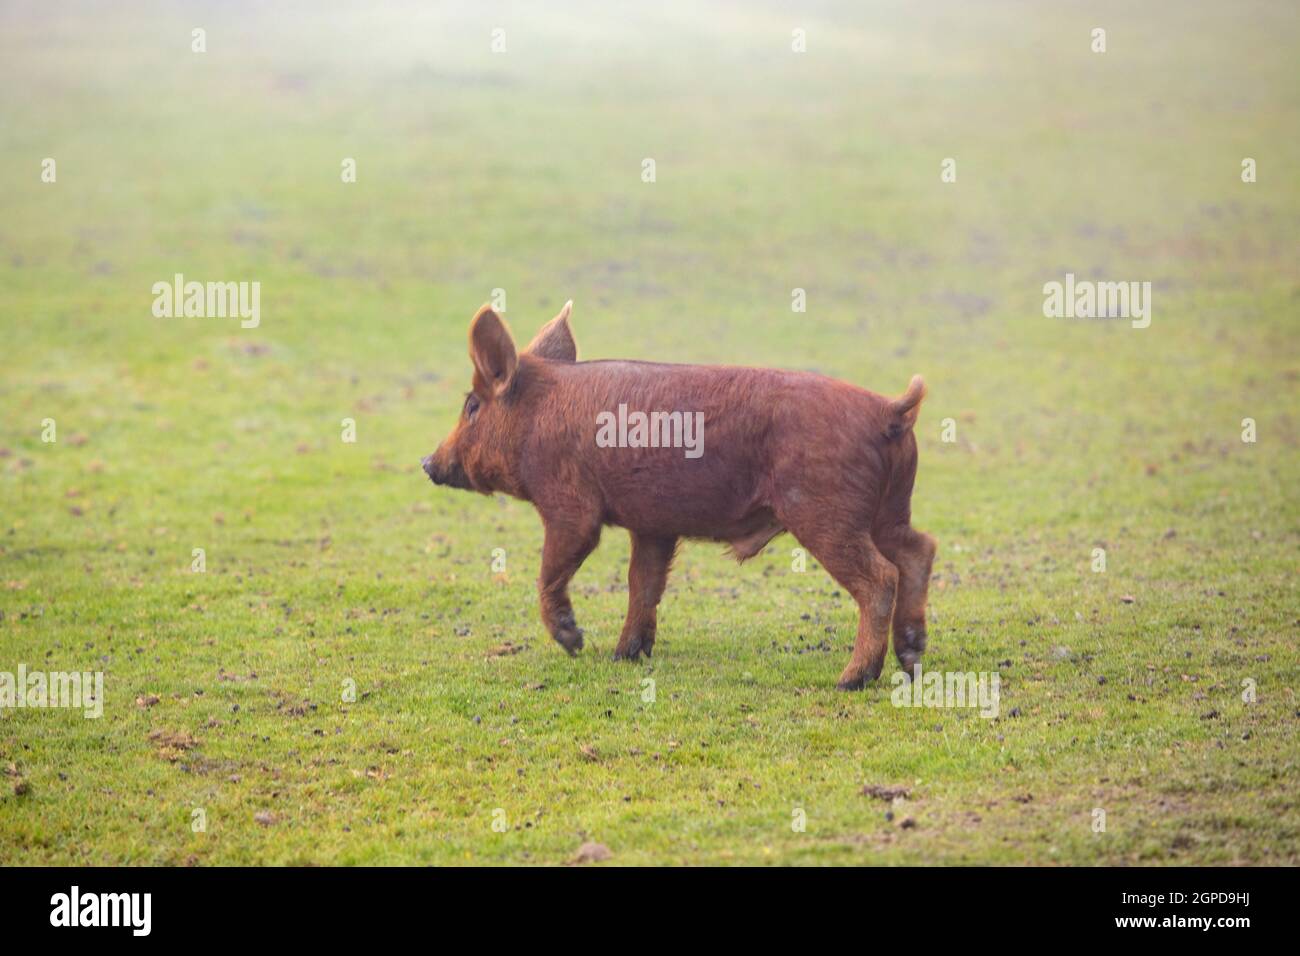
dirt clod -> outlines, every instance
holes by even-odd
[[[606,861],[612,857],[612,853],[607,846],[597,842],[586,841],[578,849],[572,862],[578,864]]]
[[[873,784],[866,784],[861,791],[861,795],[883,800],[890,801],[900,798],[906,798],[910,796],[910,788],[903,786],[892,786]]]

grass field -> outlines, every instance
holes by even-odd
[[[1292,4],[949,4],[782,4],[473,6],[473,12],[336,5],[6,5],[0,21],[0,670],[103,671],[103,717],[65,708],[0,710],[0,864],[568,863],[587,840],[607,846],[612,864],[1224,864],[1300,862],[1299,413],[1299,15]],[[788,535],[741,568],[708,542],[684,547],[664,601],[654,663],[611,662],[626,603],[627,534],[611,527],[572,587],[588,649],[572,661],[543,633],[535,601],[542,526],[528,504],[432,488],[417,465],[453,424],[470,378],[464,330],[498,288],[517,338],[526,339],[570,297],[580,355],[810,368],[889,394],[926,375],[914,523],[938,537],[927,668],[1000,674],[1000,712],[891,706],[891,674],[857,695],[833,690],[857,623],[853,603],[816,564],[796,573]],[[1044,318],[1043,285],[1065,277],[1152,282],[1152,321]],[[155,318],[152,284],[186,279],[261,282],[260,326],[228,318]],[[1093,27],[1107,29],[1107,52],[1091,52]]]

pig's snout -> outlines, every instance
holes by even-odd
[[[448,456],[440,453],[441,449],[421,459],[422,468],[431,481],[437,485],[469,490],[473,487],[464,471],[455,460],[447,460]]]
[[[430,480],[437,485],[444,485],[449,483],[449,476],[446,470],[440,467],[435,453],[423,457],[421,464],[422,468]]]

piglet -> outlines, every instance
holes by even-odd
[[[918,460],[913,427],[927,389],[918,375],[899,398],[889,398],[818,374],[757,368],[668,364],[626,360],[578,361],[569,302],[520,353],[504,321],[485,304],[468,328],[473,385],[450,435],[421,464],[434,484],[486,493],[506,493],[535,505],[545,529],[539,586],[541,617],[551,636],[572,656],[584,645],[567,592],[569,581],[598,543],[603,525],[624,527],[631,535],[628,612],[613,657],[627,661],[651,655],[656,640],[657,610],[678,544],[683,537],[724,542],[739,561],[754,557],[779,533],[789,531],[857,602],[859,615],[855,646],[836,686],[856,690],[880,676],[892,625],[895,654],[904,669],[913,673],[926,646],[926,600],[936,541],[910,525],[910,502]]]

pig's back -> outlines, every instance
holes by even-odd
[[[547,400],[552,407],[539,416],[539,439],[554,443],[555,453],[577,456],[602,498],[609,522],[645,533],[730,539],[756,522],[770,509],[775,470],[795,467],[802,456],[845,455],[845,467],[853,467],[853,449],[869,429],[880,396],[814,373],[727,366],[701,366],[613,360],[550,366],[555,375]],[[636,447],[635,423],[636,412],[660,426],[655,437],[669,440],[668,447]]]

